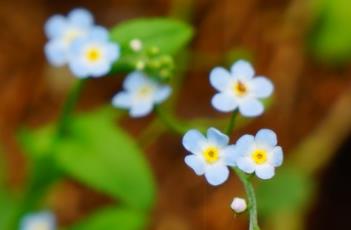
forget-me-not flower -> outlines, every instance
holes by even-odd
[[[186,133],[183,138],[182,142],[184,147],[188,151],[192,154],[185,157],[185,162],[188,166],[192,168],[197,175],[205,175],[206,180],[212,185],[216,186],[221,184],[225,182],[229,175],[229,171],[228,166],[235,166],[236,156],[234,150],[234,145],[229,145],[229,137],[221,132],[214,128],[209,128],[206,137],[197,130],[191,130]]]
[[[21,221],[20,228],[20,230],[55,230],[56,228],[56,221],[55,217],[52,213],[48,212],[43,212],[41,213],[29,214],[24,217]]]
[[[73,43],[69,51],[68,62],[69,67],[73,74],[80,78],[93,77],[101,77],[109,72],[114,62],[119,58],[120,54],[120,49],[118,44],[109,41],[109,35],[107,30],[102,27],[97,26],[92,29],[88,35],[77,39]]]
[[[239,60],[232,65],[230,72],[221,67],[217,67],[212,70],[210,74],[210,83],[215,89],[219,91],[212,99],[212,105],[218,110],[222,112],[231,112],[238,108],[242,115],[248,117],[257,116],[263,113],[264,107],[260,99],[269,97],[273,91],[273,85],[271,81],[262,76],[254,77],[255,71],[249,62],[241,60]]]
[[[235,152],[238,156],[236,162],[238,168],[247,173],[251,173],[255,172],[256,176],[262,179],[269,179],[273,177],[275,173],[275,168],[281,165],[283,161],[283,151],[281,147],[277,145],[277,137],[275,133],[271,130],[267,129],[262,129],[258,131],[255,137],[252,135],[245,135],[238,139],[235,148]]]
[[[129,74],[124,81],[123,85],[124,91],[118,93],[114,96],[112,100],[112,104],[116,107],[127,109],[129,109],[129,112],[132,117],[140,117],[145,116],[150,113],[153,109],[154,105],[159,104],[166,100],[169,96],[171,92],[170,86],[163,84],[161,84],[154,80],[150,78],[141,72],[136,71]]]
[[[78,38],[86,36],[94,25],[94,20],[90,12],[85,9],[78,8],[73,10],[69,13],[67,17],[60,15],[55,15],[49,18],[45,25],[45,32],[49,40],[45,47],[45,53],[50,63],[55,66],[62,66],[67,63],[68,59],[68,51],[73,41],[74,41]]]

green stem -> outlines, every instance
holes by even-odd
[[[254,189],[250,181],[248,176],[238,168],[236,167],[233,168],[236,174],[239,178],[242,183],[243,183],[247,197],[248,202],[249,216],[249,230],[258,230],[260,229],[258,225],[257,214],[257,204]],[[235,125],[235,119],[237,116],[238,112],[236,109],[232,114],[227,128],[226,133],[229,137],[232,133]]]
[[[168,113],[167,113],[158,105],[156,106],[155,107],[155,111],[158,116],[158,117],[164,124],[167,127],[172,131],[175,133],[182,135],[187,131],[188,127],[173,117]]]
[[[85,80],[81,79],[74,85],[69,93],[67,98],[64,104],[62,112],[57,123],[56,132],[53,137],[51,145],[48,150],[48,153],[43,157],[35,161],[33,170],[29,181],[27,185],[26,191],[22,201],[17,209],[13,219],[14,220],[10,225],[15,227],[10,229],[18,229],[18,225],[22,216],[29,211],[35,208],[35,207],[39,201],[47,191],[50,186],[55,181],[60,177],[61,173],[58,167],[56,166],[53,155],[57,144],[60,140],[66,133],[68,125],[70,120],[71,114],[77,102],[81,90]]]

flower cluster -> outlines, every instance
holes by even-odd
[[[55,230],[56,228],[56,221],[55,217],[52,213],[48,212],[40,212],[42,213],[29,214],[24,217],[21,222],[20,226],[20,230]]]
[[[45,25],[45,32],[49,40],[45,47],[45,53],[49,62],[55,66],[62,66],[67,64],[73,74],[79,78],[94,77],[101,77],[109,72],[114,62],[119,58],[120,54],[119,45],[109,41],[109,35],[107,30],[100,26],[94,25],[94,20],[90,12],[84,9],[74,9],[65,17],[61,15],[55,15],[49,18]]]
[[[182,143],[184,147],[190,154],[185,157],[185,163],[198,175],[204,175],[209,184],[216,186],[225,182],[229,176],[229,171],[228,167],[235,167],[244,172],[250,174],[255,173],[258,178],[266,180],[272,178],[275,173],[275,168],[281,165],[283,161],[283,151],[281,147],[277,145],[277,137],[274,131],[267,129],[262,129],[257,132],[255,136],[246,134],[239,138],[234,144],[230,144],[229,137],[218,130],[214,128],[209,128],[206,136],[196,130],[189,130],[183,137]],[[215,89],[219,91],[212,99],[212,104],[215,109],[224,112],[234,112],[237,108],[241,115],[249,117],[253,116],[257,116],[263,113],[264,107],[260,99],[269,97],[273,91],[273,85],[271,81],[264,77],[254,77],[255,73],[253,68],[249,62],[240,60],[232,65],[230,72],[221,67],[217,67],[212,70],[210,74],[210,83]],[[232,201],[231,208],[238,213],[243,212],[246,208],[246,201],[242,199],[237,198]]]

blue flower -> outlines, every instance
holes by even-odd
[[[55,217],[52,213],[48,212],[43,212],[39,213],[31,214],[25,216],[21,221],[20,228],[20,230],[55,230],[56,228],[56,221]]]
[[[93,77],[101,77],[109,72],[114,62],[119,58],[120,54],[120,49],[118,44],[109,41],[109,37],[108,32],[105,28],[97,26],[89,32],[87,36],[76,39],[72,44],[68,56],[68,63],[69,67],[73,74],[80,78]]]
[[[229,175],[229,171],[228,166],[235,166],[236,158],[234,150],[235,145],[229,145],[229,137],[214,128],[209,128],[206,137],[196,130],[191,130],[186,133],[183,138],[182,142],[184,147],[188,151],[192,154],[185,157],[185,162],[188,166],[192,168],[197,175],[204,175],[209,184],[216,186],[221,184],[225,182]]]
[[[49,40],[45,47],[45,53],[50,63],[55,66],[62,66],[67,63],[68,59],[68,51],[73,41],[80,37],[85,37],[93,26],[94,21],[92,16],[90,12],[84,9],[78,9],[80,8],[72,10],[67,17],[60,15],[55,15],[49,18],[45,25],[45,32]]]
[[[238,108],[240,112],[243,116],[251,117],[260,115],[264,112],[264,107],[260,99],[269,97],[273,91],[273,85],[271,81],[262,76],[254,77],[255,73],[253,68],[250,63],[242,60],[240,60],[232,65],[230,72],[223,68],[217,67],[212,70],[210,74],[210,83],[215,89],[219,91],[212,99],[212,105],[218,110],[222,112],[231,112]]]
[[[256,176],[262,179],[269,179],[273,177],[275,173],[275,168],[281,165],[283,161],[283,151],[281,147],[277,145],[277,137],[275,133],[271,130],[267,129],[262,129],[258,131],[255,137],[251,135],[245,135],[238,139],[237,144],[236,142],[235,152],[238,156],[236,162],[238,167],[243,171],[250,174],[254,172],[256,173]]]
[[[166,100],[169,96],[171,92],[171,88],[167,85],[163,85],[151,79],[142,73],[137,71],[136,71],[129,74],[126,78],[123,84],[124,91],[118,93],[114,96],[112,100],[112,104],[116,107],[127,109],[130,109],[129,113],[133,117],[140,117],[145,116],[151,112],[155,104],[159,104]]]

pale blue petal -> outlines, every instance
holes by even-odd
[[[61,15],[55,15],[51,17],[50,17],[45,24],[44,28],[46,35],[49,39],[54,39],[60,37],[63,33],[64,31],[67,27],[67,23],[65,18]]]
[[[105,45],[106,53],[106,58],[112,63],[116,61],[120,56],[120,48],[118,44],[109,42],[109,43]]]
[[[258,99],[252,98],[248,98],[244,100],[239,104],[239,110],[241,114],[242,115],[248,117],[252,117],[261,115],[264,111],[264,107],[262,103]]]
[[[241,157],[237,159],[237,162],[236,162],[239,169],[246,173],[250,173],[249,174],[254,172],[255,170],[255,165],[252,160],[249,159],[251,158],[245,157]]]
[[[182,143],[186,150],[192,153],[196,154],[200,154],[202,151],[202,146],[207,142],[206,138],[197,130],[193,129],[191,130],[190,130],[183,136]]]
[[[89,39],[96,41],[108,42],[109,34],[107,29],[101,26],[96,26],[92,28],[89,34]]]
[[[69,68],[74,75],[79,78],[85,78],[89,77],[89,72],[88,74],[87,69],[85,65],[78,59],[76,60],[70,60],[69,65],[68,63]]]
[[[230,95],[223,93],[219,93],[215,95],[214,95],[211,101],[213,107],[218,110],[222,112],[230,112],[235,110],[238,106],[238,104],[235,98],[231,95]]]
[[[133,91],[137,89],[138,87],[146,82],[146,78],[144,74],[140,72],[136,71],[127,75],[127,76],[123,83],[123,87],[127,90]]]
[[[246,134],[246,135],[241,136],[237,141],[235,146],[235,150],[239,157],[240,156],[244,156],[248,155],[254,146],[255,143],[254,136]]]
[[[225,147],[229,142],[229,137],[226,135],[222,133],[218,130],[214,128],[209,128],[207,131],[207,137],[210,143],[211,143],[219,147]]]
[[[260,165],[256,166],[255,172],[257,177],[258,177],[265,180],[267,179],[271,179],[274,175],[275,174],[275,170],[274,167],[268,164],[263,164],[265,165]]]
[[[223,161],[224,161],[226,165],[231,166],[236,166],[236,162],[238,157],[238,154],[236,150],[236,146],[234,145],[230,145],[222,149],[222,153]]]
[[[102,77],[107,74],[108,74],[111,68],[111,64],[107,62],[105,61],[107,60],[104,60],[100,62],[102,63],[95,64],[91,66],[87,67],[88,71],[90,76],[95,78]]]
[[[166,85],[162,86],[159,86],[156,91],[154,97],[155,103],[159,104],[160,103],[164,101],[168,98],[171,93],[171,87],[170,87]]]
[[[205,172],[205,166],[204,162],[199,156],[195,155],[189,155],[185,157],[185,162],[188,166],[192,168],[197,175],[203,175]]]
[[[252,87],[252,91],[256,97],[260,98],[264,98],[268,97],[272,94],[274,87],[272,82],[268,79],[264,77],[256,77],[250,81],[250,83]]]
[[[92,14],[87,10],[86,9],[78,8],[77,9],[73,9],[68,15],[68,18],[71,24],[81,27],[88,27],[92,25],[94,21]]]
[[[67,61],[67,56],[66,49],[62,43],[58,41],[54,40],[50,40],[45,46],[45,50],[44,48],[45,54],[46,56],[50,64],[51,64],[57,67],[63,66]]]
[[[277,167],[282,165],[283,161],[283,151],[281,147],[280,146],[276,146],[272,151],[272,156],[270,162],[273,165],[271,166]]]
[[[116,107],[123,108],[130,108],[132,104],[132,96],[127,92],[122,92],[124,91],[117,93],[112,99],[112,105]]]
[[[142,102],[135,104],[132,105],[130,112],[131,117],[142,117],[147,115],[151,113],[153,109],[153,105],[152,101],[142,101]]]
[[[213,165],[211,165],[206,168],[205,177],[207,179],[208,183],[214,186],[217,186],[223,183],[228,179],[229,175],[229,171],[227,167],[223,165],[217,164]]]
[[[255,72],[251,64],[248,62],[244,60],[239,60],[232,65],[231,70],[232,76],[233,76],[239,80],[244,80],[242,81],[248,80],[254,77]]]
[[[220,67],[217,67],[213,69],[210,74],[210,82],[213,87],[219,91],[222,91],[226,89],[230,80],[232,77],[229,72],[225,69]]]
[[[33,214],[29,214],[24,217],[21,221],[20,226],[20,230],[32,230],[32,228],[30,228],[32,224],[37,223],[43,222],[48,223],[49,229],[50,230],[55,230],[56,228],[56,220],[54,215],[49,212],[41,212],[43,213]]]
[[[255,137],[255,140],[258,145],[265,146],[269,148],[269,147],[273,147],[277,145],[277,137],[274,131],[267,129],[262,129],[258,131]]]

